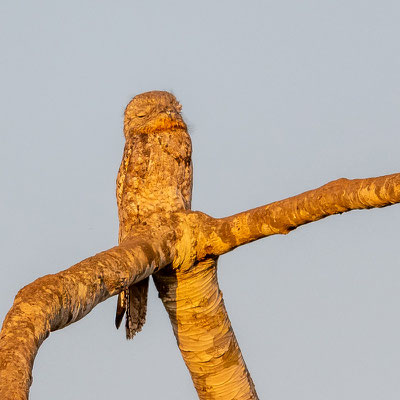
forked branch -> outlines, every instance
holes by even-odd
[[[340,178],[321,187],[290,198],[225,218],[215,219],[199,212],[186,211],[178,213],[158,214],[133,227],[134,231],[121,245],[91,257],[60,273],[43,277],[22,289],[17,295],[14,304],[5,319],[0,336],[0,400],[27,400],[34,358],[40,345],[50,332],[64,327],[82,318],[99,303],[120,292],[125,288],[172,263],[172,277],[189,275],[196,272],[201,260],[215,260],[218,256],[246,243],[275,234],[285,234],[302,225],[336,214],[352,210],[386,206],[400,202],[400,173],[376,178],[349,180]],[[185,332],[178,329],[185,317],[189,303],[184,297],[186,285],[168,287],[169,274],[165,274],[165,283],[160,273],[157,279],[159,289],[173,305],[172,317],[180,347],[185,345],[186,361],[201,398],[210,398],[208,392],[201,395],[203,375],[209,376],[215,366],[202,363],[200,374],[197,365],[190,360],[201,360],[198,345],[188,352]],[[257,398],[249,376],[248,383],[241,398]],[[242,361],[242,373],[238,375],[238,382],[249,374]],[[233,333],[229,327],[221,341],[233,338]],[[238,347],[232,346],[236,350],[229,359],[241,359]],[[209,322],[218,314],[210,312],[206,303]],[[215,263],[211,262],[209,266],[214,274]],[[225,370],[225,363],[217,366]],[[193,307],[200,308],[194,300]],[[230,388],[236,382],[229,382]],[[228,318],[226,326],[230,326]]]

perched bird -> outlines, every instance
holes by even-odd
[[[174,96],[168,92],[158,91],[152,91],[135,96],[127,106],[125,110],[124,125],[124,133],[126,141],[123,157],[117,178],[117,197],[119,221],[119,243],[123,242],[135,228],[135,225],[142,223],[153,213],[164,212],[173,212],[191,209],[192,179],[191,142],[186,125],[181,116],[181,106]],[[147,278],[134,284],[119,294],[115,322],[118,329],[126,312],[126,336],[129,340],[141,329],[145,321],[147,306],[147,296],[149,279]]]

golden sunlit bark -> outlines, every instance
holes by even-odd
[[[222,293],[219,288],[217,277],[217,261],[211,257],[193,265],[183,265],[176,269],[166,268],[153,275],[161,299],[169,315],[181,354],[191,374],[192,379],[200,399],[208,399],[245,400],[258,399],[253,382],[247,369],[225,308]]]
[[[208,255],[218,256],[230,251],[235,248],[261,238],[277,234],[286,234],[302,225],[319,220],[328,216],[359,209],[381,208],[400,202],[400,173],[380,177],[350,180],[343,178],[330,182],[323,186],[286,199],[240,213],[226,218],[214,219],[204,216],[204,227],[199,240],[203,245],[198,257],[204,257]]]
[[[173,230],[162,227],[158,230],[154,228],[139,229],[138,236],[130,239],[123,244],[84,260],[68,269],[53,275],[48,275],[38,279],[19,291],[12,307],[5,318],[0,335],[0,400],[20,400],[28,398],[33,362],[39,347],[51,332],[62,328],[84,317],[99,303],[116,294],[131,284],[144,278],[171,262],[173,245],[175,236]]]

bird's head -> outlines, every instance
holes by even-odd
[[[171,93],[163,91],[150,91],[138,95],[133,98],[127,106],[125,110],[124,127],[124,134],[127,139],[132,134],[149,134],[167,130],[188,129],[180,114],[182,107],[175,97]]]

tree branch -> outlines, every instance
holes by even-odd
[[[217,278],[217,259],[209,258],[192,265],[183,265],[175,269],[168,267],[153,275],[153,278],[161,299],[169,315],[178,346],[187,367],[190,373],[200,400],[212,399],[241,400],[258,399],[254,384],[245,363],[229,319]]]
[[[286,199],[253,209],[229,217],[218,219],[213,219],[203,214],[200,217],[202,228],[199,239],[204,245],[201,253],[197,257],[202,258],[210,255],[218,256],[230,251],[239,246],[253,241],[262,238],[276,234],[286,234],[302,225],[319,220],[328,216],[358,209],[367,209],[388,206],[400,202],[400,173],[380,177],[350,180],[343,178],[330,182],[323,186]]]
[[[37,351],[42,342],[48,337],[50,332],[60,329],[84,317],[99,303],[116,294],[133,283],[139,281],[172,262],[175,236],[173,227],[166,229],[165,225],[156,230],[156,223],[149,227],[139,227],[137,232],[121,245],[100,253],[56,274],[43,277],[26,286],[18,292],[13,305],[6,317],[0,335],[0,399],[5,400],[27,400],[31,379],[31,372]]]

